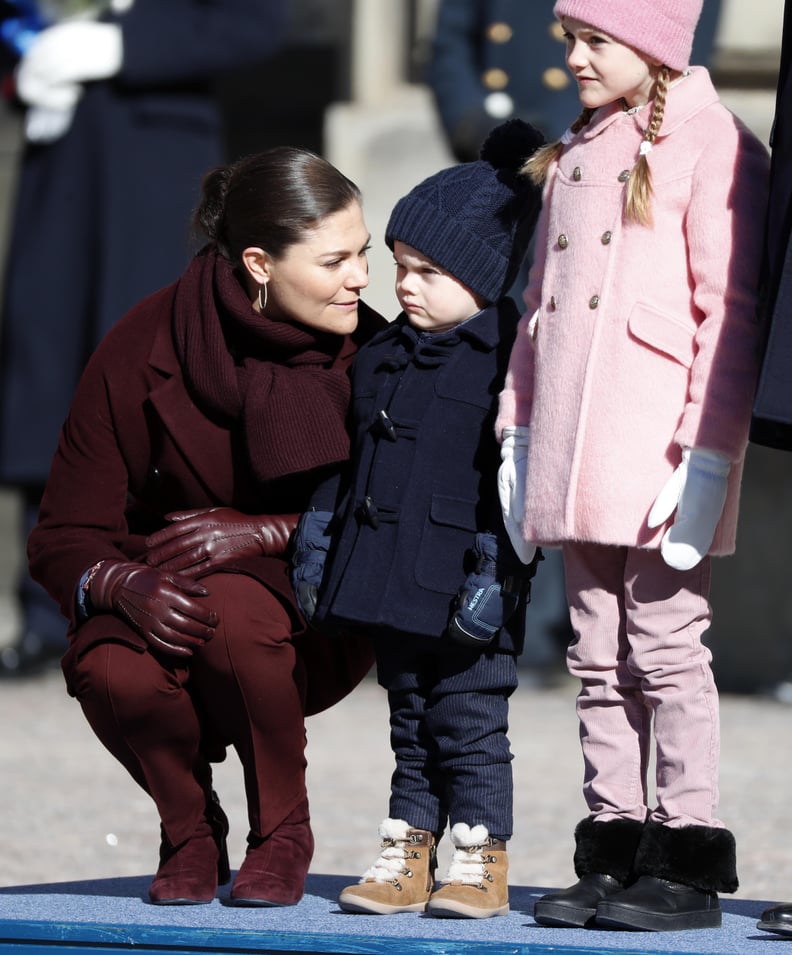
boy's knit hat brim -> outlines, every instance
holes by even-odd
[[[401,241],[415,249],[449,273],[474,292],[490,302],[496,301],[508,292],[526,252],[539,210],[540,192],[527,177],[518,172],[524,162],[543,142],[540,132],[520,120],[511,120],[496,128],[481,148],[482,159],[444,169],[423,181],[397,202],[386,228],[386,242],[392,250],[396,241]]]
[[[702,10],[703,0],[557,0],[553,12],[557,18],[568,17],[585,22],[673,70],[684,70],[689,64],[695,30]]]

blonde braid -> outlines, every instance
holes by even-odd
[[[552,143],[546,144],[534,152],[519,170],[519,174],[528,176],[534,184],[540,186],[544,183],[551,165],[559,158],[564,144],[564,140],[560,139]],[[570,127],[570,133],[575,134],[587,125],[594,113],[593,109],[585,108]]]
[[[655,141],[663,121],[668,88],[670,81],[670,69],[664,65],[659,71],[652,114],[643,138],[641,152],[631,172],[626,189],[625,212],[626,219],[641,225],[652,226],[651,200],[653,192],[651,170],[646,156]]]

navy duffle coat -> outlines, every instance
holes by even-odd
[[[359,351],[353,366],[352,436],[353,452],[350,480],[333,522],[333,542],[317,613],[326,622],[339,620],[439,638],[444,634],[455,598],[467,575],[475,533],[489,531],[498,535],[501,554],[512,564],[517,560],[504,532],[496,486],[500,450],[493,431],[499,392],[503,382],[519,314],[513,300],[505,298],[448,332],[425,334],[411,327],[403,314]],[[497,647],[508,652],[520,650],[504,627],[498,639]]]

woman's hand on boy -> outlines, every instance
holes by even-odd
[[[146,561],[149,565],[195,577],[203,576],[239,558],[262,556],[283,556],[286,552],[291,535],[297,524],[297,514],[248,515],[227,506],[168,513],[169,525],[148,537]]]

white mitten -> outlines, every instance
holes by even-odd
[[[523,563],[529,564],[535,555],[536,547],[524,539],[522,531],[527,483],[527,458],[529,443],[529,428],[520,426],[510,426],[503,429],[501,448],[501,464],[497,476],[498,490],[505,527],[516,554]]]
[[[675,509],[677,515],[661,540],[661,554],[668,565],[678,570],[688,570],[696,566],[708,552],[726,500],[730,462],[725,456],[717,452],[695,448],[684,448],[681,462],[655,500],[648,517],[648,527],[657,527],[670,518]]]
[[[123,52],[121,28],[115,24],[75,20],[57,24],[41,31],[16,69],[16,86],[19,97],[25,104],[52,106],[53,89],[95,80],[105,79],[117,74],[122,66]]]

